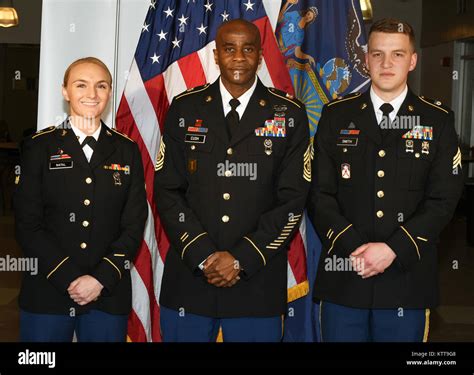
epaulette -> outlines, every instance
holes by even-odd
[[[191,88],[178,95],[174,98],[176,100],[188,95],[200,92],[208,88],[210,85],[208,82],[207,84]]]
[[[119,135],[125,138],[134,143],[136,142],[134,140],[130,138],[126,135],[112,128],[110,128],[110,130]]]
[[[272,87],[269,87],[268,90],[270,93],[289,102],[290,102],[300,108],[302,107],[302,103],[292,95],[276,89]]]
[[[442,106],[444,105],[438,100],[434,100],[427,98],[423,96],[419,96],[419,99],[423,102],[435,108],[448,114],[449,114],[450,109],[446,106]]]
[[[359,92],[355,92],[341,97],[339,97],[332,101],[327,104],[326,106],[329,107],[335,104],[354,99],[360,96],[362,94]]]
[[[32,139],[34,139],[40,136],[51,132],[55,130],[56,128],[56,126],[50,126],[37,132],[32,136]]]

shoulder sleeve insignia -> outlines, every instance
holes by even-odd
[[[162,169],[164,165],[165,148],[166,148],[165,144],[163,140],[163,136],[161,136],[160,141],[160,145],[159,152],[157,158],[157,160],[155,166],[155,171],[158,171]]]

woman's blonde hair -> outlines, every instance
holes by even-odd
[[[112,85],[112,76],[108,68],[100,59],[93,57],[86,57],[77,60],[70,64],[66,70],[64,75],[63,82],[63,86],[66,87],[69,79],[70,71],[76,66],[84,63],[88,63],[95,64],[103,68],[106,72],[109,80],[109,84]]]

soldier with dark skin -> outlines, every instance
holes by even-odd
[[[221,81],[233,98],[237,98],[247,91],[255,83],[255,75],[262,58],[260,34],[257,28],[250,28],[244,23],[235,22],[225,24],[221,28],[216,37],[216,48],[214,51],[215,62],[219,65],[221,76]],[[239,268],[235,266],[236,259],[227,251],[218,251],[211,255],[206,261],[204,265],[204,273],[210,283],[219,287],[224,286],[233,286],[239,279]],[[236,58],[235,55],[239,48],[242,50],[242,56]]]
[[[282,316],[286,311],[287,287],[287,249],[301,219],[310,179],[309,130],[304,105],[290,95],[263,85],[256,75],[262,57],[261,42],[258,27],[241,19],[224,23],[218,30],[214,55],[221,74],[216,82],[188,90],[174,98],[168,113],[155,169],[155,199],[160,217],[171,244],[165,264],[160,300],[161,310],[161,330],[164,341],[214,341],[221,326],[224,341],[280,341],[282,334]]]

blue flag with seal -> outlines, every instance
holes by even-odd
[[[323,105],[336,98],[357,91],[365,90],[370,82],[368,72],[365,65],[365,54],[367,50],[366,35],[359,0],[283,0],[276,30],[278,44],[287,66],[297,98],[305,104],[309,121],[311,140],[316,133]],[[321,243],[310,221],[306,217],[307,274],[311,289],[308,295],[289,304],[285,328],[284,341],[319,341],[319,306],[312,303],[312,289],[316,275],[317,266],[321,250]]]

